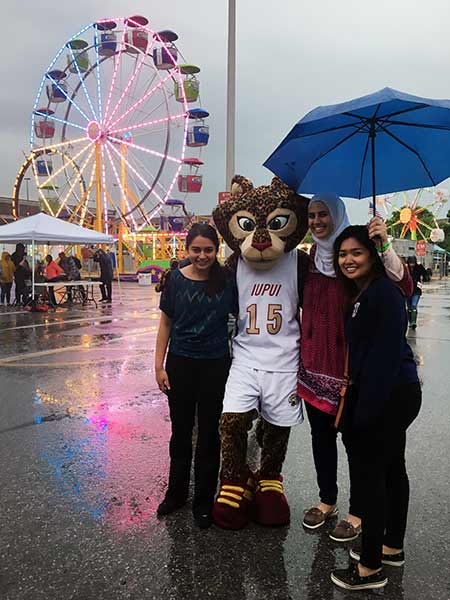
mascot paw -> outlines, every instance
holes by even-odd
[[[222,481],[220,487],[219,492],[214,505],[212,515],[214,524],[224,529],[240,530],[244,528],[248,525],[250,518],[249,514],[254,495],[255,483],[253,476],[249,476],[248,480],[244,482],[228,481]]]
[[[253,517],[254,521],[263,526],[278,526],[290,524],[290,509],[283,488],[283,478],[281,474],[277,478],[267,479],[261,476],[258,481],[253,507]]]

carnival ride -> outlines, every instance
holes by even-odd
[[[429,240],[436,243],[444,240],[444,232],[439,226],[438,219],[443,216],[444,209],[450,197],[447,190],[437,188],[429,189],[422,188],[416,191],[411,195],[406,192],[397,193],[377,199],[377,206],[383,208],[388,218],[397,213],[399,219],[392,223],[388,226],[388,230],[392,231],[394,227],[401,226],[399,239],[408,238],[412,240]],[[427,212],[431,216],[432,220],[431,224],[424,221],[424,216]]]
[[[170,204],[175,186],[184,199],[188,193],[198,193],[202,186],[200,153],[209,140],[208,111],[192,104],[200,102],[199,66],[187,63],[176,44],[178,35],[170,30],[152,31],[145,16],[103,19],[84,27],[64,44],[50,64],[41,80],[31,117],[30,153],[19,170],[14,187],[12,212],[15,219],[21,216],[20,204],[25,198],[36,201],[39,209],[47,213],[118,237],[119,272],[123,270],[123,254],[129,251],[139,260],[139,245],[128,244],[130,237],[156,228],[163,234],[157,218],[160,212]],[[153,250],[157,261],[163,257]]]
[[[185,258],[185,243],[187,234],[186,230],[194,217],[187,212],[184,201],[179,199],[168,199],[158,215],[159,216],[152,219],[152,226],[143,228],[139,231],[126,234],[125,239],[127,246],[133,249],[133,254],[141,257],[139,268],[139,273],[151,273],[153,283],[157,281],[162,271],[170,266],[171,260]]]

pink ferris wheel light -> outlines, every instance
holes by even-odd
[[[93,120],[89,122],[86,129],[87,133],[87,136],[90,141],[94,143],[98,142],[101,139],[102,135],[102,131],[99,123],[98,122]]]

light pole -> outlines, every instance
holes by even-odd
[[[236,97],[236,0],[228,0],[228,51],[227,74],[227,118],[226,141],[226,175],[225,190],[230,191],[231,180],[235,172],[235,119]]]
[[[24,181],[26,182],[26,198],[28,204],[29,202],[29,185],[30,177],[24,177]]]

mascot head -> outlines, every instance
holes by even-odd
[[[244,177],[237,175],[232,179],[231,198],[213,209],[213,218],[218,230],[226,242],[235,253],[239,254],[255,269],[269,269],[286,253],[294,249],[302,240],[308,230],[307,209],[309,200],[297,194],[276,177],[272,180],[271,185],[254,188],[252,183]]]

